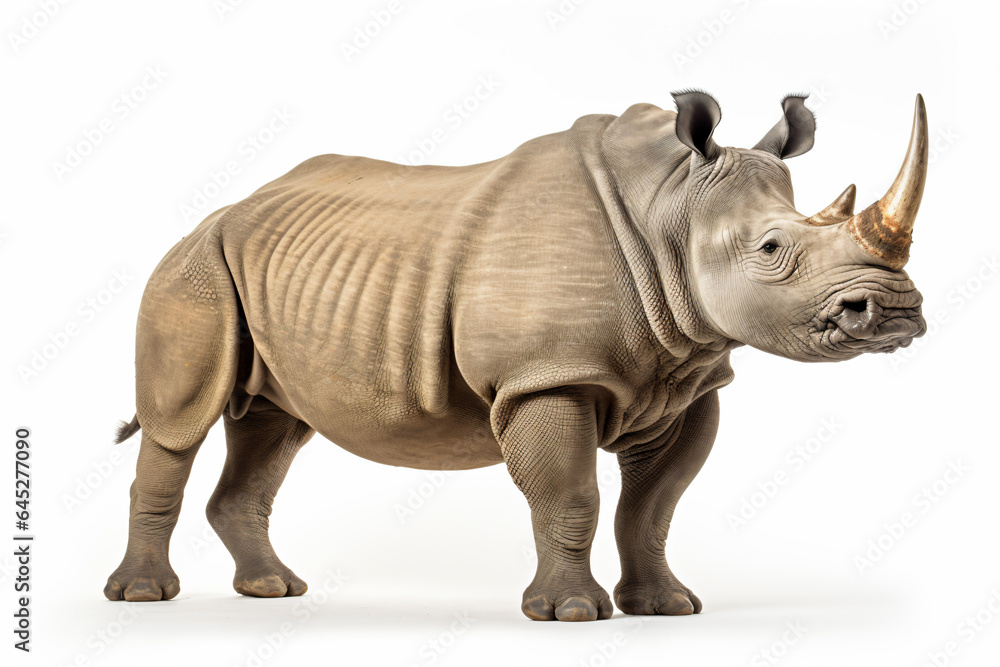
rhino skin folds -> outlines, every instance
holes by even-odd
[[[924,332],[919,294],[903,270],[926,171],[926,116],[919,96],[907,159],[887,196],[855,216],[853,186],[811,218],[795,211],[786,160],[812,147],[816,121],[799,96],[785,98],[779,121],[752,150],[722,147],[712,139],[722,111],[709,94],[675,92],[677,112],[639,103],[620,116],[586,115],[565,131],[533,139],[500,160],[464,167],[406,166],[357,157],[326,155],[308,160],[234,205],[215,211],[166,255],[147,282],[137,322],[136,417],[120,429],[119,442],[142,429],[125,557],[104,588],[109,600],[166,600],[178,595],[179,582],[168,561],[168,544],[193,459],[212,424],[223,417],[229,454],[207,516],[236,562],[234,589],[247,596],[301,596],[307,585],[277,558],[267,535],[271,503],[297,451],[316,432],[370,461],[426,469],[469,469],[503,462],[529,503],[538,557],[538,571],[523,595],[522,611],[531,619],[578,621],[611,617],[612,599],[590,574],[589,555],[598,515],[597,449],[618,455],[623,481],[614,527],[623,571],[613,599],[624,613],[681,615],[700,612],[702,602],[668,569],[663,548],[676,502],[702,466],[715,438],[719,415],[717,390],[733,379],[728,352],[742,344],[801,361],[839,361],[866,352],[891,352]]]

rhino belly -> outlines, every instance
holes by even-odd
[[[284,206],[282,218],[255,225],[255,232],[241,244],[241,260],[235,273],[254,345],[265,370],[259,392],[315,428],[320,434],[359,456],[387,464],[430,469],[475,468],[503,461],[489,424],[489,405],[468,387],[454,363],[450,320],[452,284],[460,254],[449,247],[461,241],[449,237],[449,229],[434,225],[433,216],[395,215],[392,210],[362,201],[305,195],[299,207]]]
[[[443,411],[429,414],[416,400],[381,390],[366,379],[345,373],[328,374],[322,371],[322,364],[305,364],[291,378],[284,374],[280,379],[268,371],[263,386],[254,391],[311,425],[319,434],[356,455],[383,464],[433,470],[453,470],[478,468],[502,462],[502,455],[491,430],[488,406],[477,396],[456,391]],[[294,361],[293,355],[278,353],[278,364],[282,366]]]

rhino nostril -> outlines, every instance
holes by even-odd
[[[849,301],[844,301],[843,306],[847,309],[856,312],[865,312],[868,308],[868,304],[867,300],[851,300]]]
[[[840,311],[829,319],[833,324],[853,339],[860,340],[868,340],[874,335],[881,318],[877,312],[878,308],[873,308],[873,304],[866,298],[856,298],[852,299],[845,299],[839,303]]]

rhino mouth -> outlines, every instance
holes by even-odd
[[[909,345],[913,339],[922,336],[926,330],[926,323],[921,313],[922,296],[914,289],[903,291],[890,291],[876,286],[855,286],[838,294],[826,304],[817,317],[817,324],[814,335],[819,337],[821,346],[838,352],[857,353],[868,352],[889,353]]]

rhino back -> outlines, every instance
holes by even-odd
[[[571,132],[534,139],[502,159],[468,167],[407,167],[363,158],[332,156],[313,158],[236,205],[219,220],[225,254],[244,308],[253,343],[266,367],[273,397],[336,443],[373,460],[420,467],[459,467],[462,462],[446,461],[459,442],[469,468],[501,460],[489,426],[489,409],[500,387],[524,393],[574,383],[608,386],[624,406],[634,399],[634,388],[655,376],[655,342],[630,285],[620,251]]]

